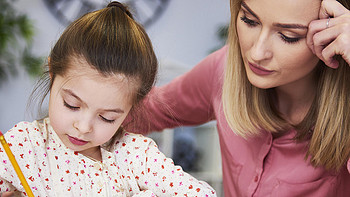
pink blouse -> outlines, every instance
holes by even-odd
[[[189,72],[175,79],[167,85],[158,88],[154,88],[146,102],[147,119],[151,123],[141,124],[137,127],[145,132],[150,131],[159,131],[165,128],[170,128],[182,125],[198,125],[216,119],[220,143],[222,160],[224,193],[226,197],[241,197],[245,196],[264,197],[268,196],[285,197],[298,196],[309,197],[341,197],[350,196],[350,160],[338,173],[327,171],[321,167],[316,168],[304,159],[307,148],[307,142],[296,143],[293,139],[297,131],[291,130],[284,136],[274,139],[270,132],[262,131],[260,136],[244,139],[233,132],[225,119],[221,97],[225,62],[228,48],[226,46],[207,57]]]

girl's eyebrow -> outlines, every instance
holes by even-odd
[[[273,23],[273,25],[280,28],[293,29],[308,29],[308,26],[307,26],[300,24],[289,24],[277,23]],[[258,16],[254,13],[244,1],[242,1],[241,6],[245,8],[250,14],[259,20],[260,20]]]
[[[69,89],[62,89],[63,92],[70,95],[71,96],[75,98],[80,102],[86,105],[86,103],[78,96],[72,91]],[[124,113],[124,110],[120,109],[121,108],[118,108],[114,109],[102,109],[103,111],[110,112],[120,113],[120,114]]]

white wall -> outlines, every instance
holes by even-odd
[[[228,23],[229,19],[229,0],[170,0],[168,7],[159,20],[146,29],[153,43],[157,55],[161,64],[159,84],[167,82],[175,76],[191,68],[202,59],[209,54],[210,51],[218,46],[218,39],[216,33],[218,27]],[[35,80],[30,78],[23,72],[16,77],[10,79],[7,83],[0,87],[0,130],[5,132],[18,122],[24,120],[32,121],[32,117],[29,117],[30,112],[26,112],[26,106],[28,97],[31,92]],[[16,0],[15,5],[19,12],[26,13],[33,22],[36,29],[36,34],[34,40],[34,53],[40,56],[47,56],[51,48],[62,32],[64,28],[53,16],[46,7],[42,0]]]

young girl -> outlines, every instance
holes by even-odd
[[[145,106],[153,117],[147,117],[150,122],[150,130],[160,130],[181,125],[197,125],[213,120],[217,121],[222,159],[224,192],[225,196],[234,197],[248,196],[261,197],[269,196],[278,197],[346,197],[350,196],[350,69],[350,0],[231,0],[231,20],[228,45],[207,57],[189,72],[166,85],[152,90]],[[165,103],[165,108],[154,103]]]
[[[215,192],[208,184],[199,181],[182,171],[181,167],[175,166],[171,159],[165,157],[158,149],[156,145],[151,139],[138,135],[125,132],[120,126],[126,116],[145,96],[153,86],[157,70],[157,61],[150,41],[143,28],[135,22],[127,8],[117,2],[111,2],[106,8],[84,15],[69,26],[52,49],[48,63],[49,85],[49,116],[41,121],[27,122],[20,122],[4,135],[11,148],[29,185],[35,196],[151,196],[215,196]],[[23,196],[26,194],[7,156],[1,146],[0,153],[0,192],[11,191]]]

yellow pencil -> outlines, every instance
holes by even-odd
[[[34,197],[34,195],[31,190],[31,189],[28,184],[17,162],[9,146],[4,137],[2,132],[0,130],[0,141],[2,145],[5,150],[6,154],[7,154],[10,161],[15,170],[15,171],[23,186],[25,190],[25,191],[29,197]]]

